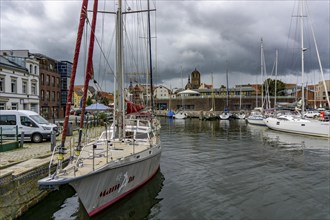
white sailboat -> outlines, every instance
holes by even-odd
[[[307,135],[325,137],[330,138],[330,132],[329,121],[323,121],[319,120],[307,119],[299,117],[286,116],[286,117],[281,116],[279,117],[270,117],[264,120],[266,126],[270,128],[275,130],[288,132]],[[301,34],[301,46],[300,50],[301,54],[301,61],[302,83],[302,114],[300,115],[304,115],[305,106],[304,101],[304,57],[304,53],[307,49],[304,46],[304,39],[303,32],[304,34],[303,23],[303,18],[308,16],[304,14],[305,4],[304,0],[300,0],[300,12],[299,16],[301,20],[300,22],[301,24],[300,28]],[[314,33],[313,28],[311,28],[314,43],[321,73],[325,90],[328,91],[324,80],[322,64],[320,59],[316,41]],[[326,92],[327,101],[329,106],[329,100],[328,93]]]
[[[256,107],[250,114],[246,119],[248,123],[254,125],[265,126],[264,119],[265,118],[263,113],[264,107],[264,100],[263,93],[264,93],[263,89],[263,85],[262,84],[261,99],[261,107]],[[261,79],[263,79],[263,77],[265,70],[265,63],[263,47],[263,39],[261,39],[260,49],[261,59]],[[258,93],[256,89],[256,91],[256,104],[257,106],[257,101],[258,99],[257,97]]]
[[[187,117],[187,113],[184,112],[184,111],[180,111],[176,113],[173,115],[173,118],[178,119],[186,119]]]
[[[246,117],[246,116],[245,112],[241,109],[242,103],[242,85],[240,85],[240,103],[239,107],[240,111],[239,112],[237,115],[238,119],[245,119]]]
[[[229,119],[232,115],[229,111],[228,107],[229,103],[229,97],[228,82],[228,68],[226,71],[226,91],[227,95],[226,100],[226,106],[224,112],[221,113],[219,117],[220,117],[221,120],[229,120]]]
[[[246,119],[248,123],[254,125],[265,126],[264,117],[262,110],[264,109],[261,108],[255,108]]]
[[[156,120],[150,115],[147,117],[139,115],[135,117],[125,117],[124,101],[123,52],[123,19],[122,2],[119,0],[116,14],[117,18],[116,29],[117,33],[116,48],[117,56],[116,75],[118,82],[118,105],[115,105],[117,110],[114,119],[114,123],[103,132],[98,139],[89,143],[79,143],[73,156],[66,167],[64,167],[65,160],[64,159],[65,149],[63,145],[55,148],[53,154],[50,164],[50,169],[53,164],[57,164],[56,171],[45,178],[38,181],[39,186],[43,188],[58,189],[60,185],[69,184],[76,190],[78,196],[89,216],[92,216],[114,203],[148,182],[159,170],[161,153],[161,149],[159,133],[159,127]],[[88,1],[84,0],[82,6],[79,29],[82,29],[86,17]],[[96,21],[97,5],[97,1],[94,1],[93,16],[93,25]],[[92,25],[91,35],[92,37],[96,27]],[[53,158],[56,153],[58,156],[58,161]],[[150,11],[148,3],[148,10],[144,11]]]
[[[181,92],[185,92],[183,91],[182,91],[177,94],[181,96],[181,109],[178,110],[180,111],[175,112],[173,116],[174,119],[186,119],[188,115],[187,114],[184,110],[185,109],[184,106],[184,102],[183,98],[184,94]],[[181,88],[183,88],[182,69],[182,65],[181,68]]]

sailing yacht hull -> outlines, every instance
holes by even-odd
[[[229,120],[230,116],[231,118],[231,113],[221,113],[223,114],[219,114],[221,115],[219,116],[221,120]]]
[[[157,146],[158,147],[151,148],[138,154],[134,154],[128,157],[111,162],[100,169],[85,175],[77,177],[65,176],[55,179],[44,179],[38,182],[41,187],[42,186],[55,187],[60,185],[69,184],[74,188],[89,216],[93,216],[114,203],[126,196],[146,183],[156,174],[160,167],[161,147]]]
[[[270,117],[266,119],[264,119],[265,125],[271,129],[281,131],[299,134],[315,136],[324,137],[330,137],[330,131],[329,122],[313,120],[282,120],[275,118]]]
[[[266,126],[266,125],[263,118],[249,118],[245,119],[247,120],[249,124],[254,125],[262,126]]]
[[[174,113],[173,118],[178,119],[186,119],[187,118],[187,114],[185,113],[180,112],[175,114]]]

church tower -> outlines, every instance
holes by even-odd
[[[201,83],[200,78],[200,73],[195,67],[195,69],[191,74],[191,81],[192,89],[197,89],[199,88]]]

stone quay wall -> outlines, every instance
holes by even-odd
[[[42,178],[48,175],[49,158],[45,159],[33,159],[22,163],[14,170],[10,170],[6,172],[1,172],[0,179],[0,219],[13,219],[18,217],[24,213],[30,207],[36,204],[50,192],[49,190],[40,190],[37,185],[37,181]],[[25,166],[28,169],[24,169]]]

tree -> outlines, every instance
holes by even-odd
[[[108,106],[109,104],[109,99],[105,98],[107,97],[102,97],[100,102],[105,105]]]
[[[284,95],[285,85],[281,80],[277,80],[277,81],[270,78],[269,78],[265,80],[263,84],[263,89],[265,96],[267,93],[267,89],[268,87],[269,95],[271,96],[275,96],[275,81],[276,83],[276,91],[277,89],[276,95],[278,96],[282,96]]]
[[[91,97],[88,97],[86,101],[86,106],[88,106],[92,104],[92,100]]]

